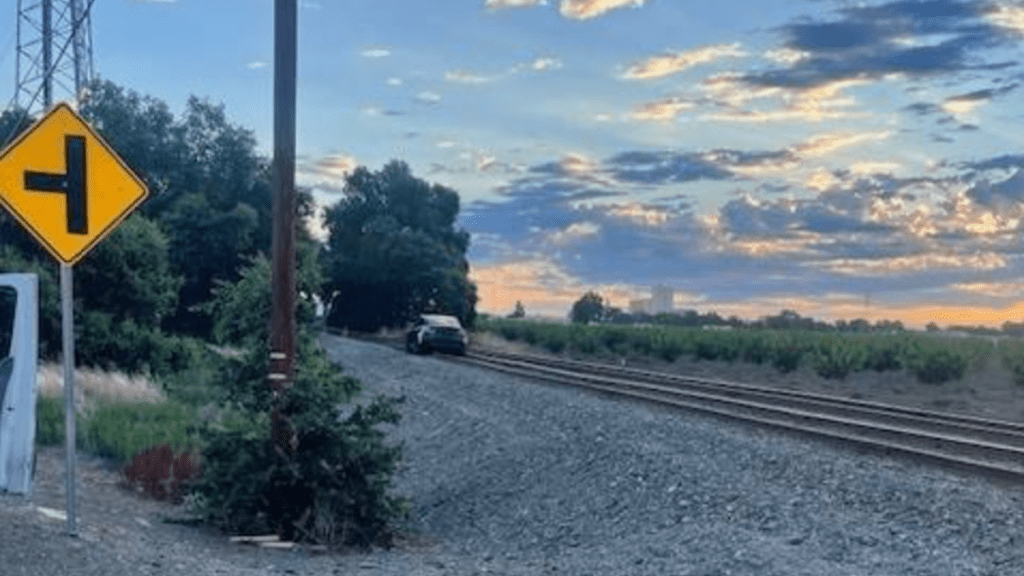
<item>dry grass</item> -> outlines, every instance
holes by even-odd
[[[87,368],[79,368],[75,370],[74,381],[76,405],[79,411],[88,406],[93,406],[98,399],[127,403],[158,403],[164,401],[165,397],[159,386],[142,376],[130,376],[117,372],[110,373],[105,371]],[[40,364],[37,377],[38,390],[40,395],[53,398],[63,398],[64,390],[63,365],[54,363]]]

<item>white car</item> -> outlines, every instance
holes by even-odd
[[[457,318],[453,316],[433,314],[423,314],[418,317],[409,330],[406,337],[406,350],[410,353],[417,354],[428,353],[436,350],[465,356],[468,344],[468,337]]]

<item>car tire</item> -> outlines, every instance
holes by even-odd
[[[417,354],[417,355],[421,353],[419,345],[415,337],[407,338],[406,347],[406,351],[411,354]]]

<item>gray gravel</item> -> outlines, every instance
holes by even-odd
[[[761,429],[545,385],[443,361],[440,357],[416,357],[376,344],[324,336],[329,354],[373,393],[406,396],[403,421],[389,432],[407,447],[406,463],[396,479],[396,491],[414,501],[409,528],[432,545],[419,550],[376,551],[359,561],[365,573],[640,575],[1024,575],[1022,491],[976,478]]]
[[[398,547],[366,553],[317,554],[305,549],[283,552],[239,546],[216,531],[161,523],[160,506],[125,493],[101,466],[81,466],[90,490],[81,490],[81,538],[62,536],[63,523],[43,519],[33,505],[60,506],[39,494],[34,504],[0,496],[0,576],[128,576],[255,576],[355,574],[369,576],[573,575],[788,576],[985,575],[1024,575],[1022,538],[1024,490],[766,430],[545,385],[447,362],[439,357],[414,357],[381,345],[324,336],[329,353],[374,394],[405,395],[403,422],[387,430],[394,441],[405,442],[407,458],[396,480],[396,492],[412,499],[412,514]],[[47,482],[56,486],[60,454],[46,453]]]

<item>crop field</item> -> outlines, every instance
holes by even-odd
[[[494,333],[507,340],[537,346],[553,353],[571,352],[602,357],[647,356],[670,362],[686,357],[700,360],[753,363],[773,366],[781,372],[790,372],[806,366],[823,378],[842,379],[852,373],[866,371],[906,371],[925,384],[937,384],[960,379],[970,371],[982,369],[996,358],[1004,364],[1018,383],[1024,384],[1024,341],[1007,338],[996,340],[986,337],[948,337],[907,331],[887,333],[850,333],[804,330],[736,329],[709,329],[682,327],[562,324],[528,320],[491,318],[478,321],[477,330]]]

